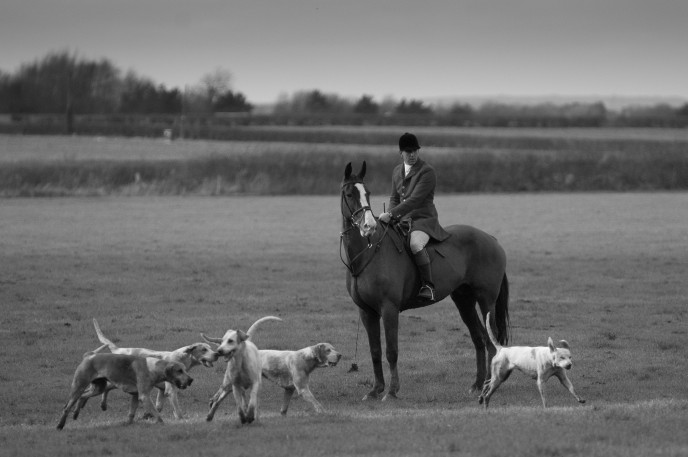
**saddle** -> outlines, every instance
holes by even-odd
[[[414,257],[410,247],[410,234],[412,230],[413,221],[410,219],[404,219],[394,223],[389,224],[389,227],[391,227],[396,235],[390,237],[393,241],[399,253],[406,251],[407,255]],[[430,250],[432,250],[442,257],[446,257],[441,248],[443,242],[439,242],[431,238],[426,246],[430,255]]]

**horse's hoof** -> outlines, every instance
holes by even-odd
[[[392,400],[398,400],[398,397],[396,393],[389,392],[384,396],[382,400],[383,402],[391,399]]]
[[[362,401],[374,400],[378,400],[380,397],[381,392],[379,392],[375,390],[369,392],[363,397]]]
[[[483,387],[482,383],[479,384],[476,382],[469,388],[468,392],[469,394],[473,394],[477,392],[482,392],[482,387]]]

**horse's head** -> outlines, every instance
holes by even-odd
[[[350,162],[346,165],[344,179],[341,186],[341,211],[344,218],[353,226],[358,228],[361,236],[366,237],[372,235],[375,231],[377,224],[369,203],[369,197],[370,193],[363,182],[366,170],[366,162],[364,161],[358,174],[352,174],[352,166]]]

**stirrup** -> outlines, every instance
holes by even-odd
[[[421,298],[426,300],[435,301],[435,295],[434,290],[429,284],[425,284],[421,286],[421,287],[418,294],[418,298]]]

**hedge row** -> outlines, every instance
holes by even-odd
[[[4,163],[0,169],[0,196],[119,195],[246,195],[328,195],[337,193],[346,163],[352,161],[356,171],[364,159],[368,161],[366,181],[374,194],[385,194],[389,192],[391,170],[399,162],[396,154],[371,155],[304,152],[300,153],[267,152],[263,153],[218,155],[194,159],[155,161],[138,160],[122,161],[69,161]],[[497,192],[688,190],[688,154],[677,151],[641,151],[618,153],[606,151],[592,151],[559,153],[548,151],[493,151],[459,152],[449,150],[424,157],[438,170],[438,193]]]

